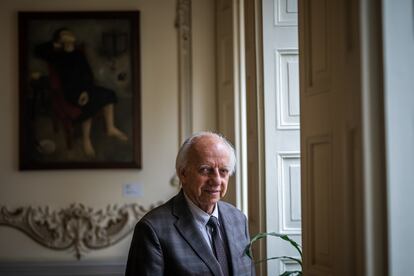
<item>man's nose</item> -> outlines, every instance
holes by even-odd
[[[212,173],[211,174],[210,178],[213,184],[219,185],[221,182],[221,177],[219,171],[219,169],[214,169]]]

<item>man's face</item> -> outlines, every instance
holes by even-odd
[[[189,154],[188,163],[185,169],[178,173],[182,184],[183,189],[187,196],[201,209],[208,213],[212,213],[215,205],[226,193],[230,172],[230,161],[231,161],[229,149],[218,137],[212,136],[200,136],[195,142],[189,150]]]
[[[60,37],[59,42],[63,47],[64,51],[68,52],[72,52],[75,48],[76,37],[75,37],[74,33],[68,30],[64,30],[60,32]]]
[[[68,30],[62,30],[59,35],[61,44],[62,43],[74,43],[76,40],[75,34],[72,31]]]

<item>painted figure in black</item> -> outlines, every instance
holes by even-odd
[[[115,126],[114,119],[114,105],[117,101],[114,91],[95,85],[92,71],[88,61],[83,51],[76,46],[76,37],[72,31],[66,28],[60,28],[54,32],[53,36],[51,41],[38,45],[35,50],[35,55],[40,58],[46,61],[59,77],[60,84],[65,100],[80,108],[81,114],[76,120],[81,122],[82,128],[83,149],[86,155],[91,157],[95,156],[95,151],[90,138],[90,134],[93,116],[102,110],[105,122],[106,130],[107,135],[118,139],[122,141],[127,141],[129,137]]]

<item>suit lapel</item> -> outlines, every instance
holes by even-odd
[[[239,265],[240,267],[239,261],[241,256],[239,256],[244,250],[240,242],[236,238],[235,228],[237,224],[234,220],[230,213],[227,209],[225,205],[219,203],[219,210],[220,214],[219,214],[222,218],[224,228],[227,238],[229,249],[231,257],[231,261],[233,269],[233,275],[239,275],[238,271]]]
[[[202,235],[198,230],[183,194],[183,190],[174,198],[173,213],[177,218],[177,221],[175,222],[175,226],[183,237],[192,248],[195,252],[203,261],[207,265],[214,275],[221,275],[221,270],[219,264],[214,256],[211,251],[210,247],[206,242]]]

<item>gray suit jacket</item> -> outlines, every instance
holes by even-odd
[[[207,275],[221,276],[221,271],[219,265],[209,246],[197,228],[191,212],[188,206],[182,191],[166,203],[147,213],[136,225],[129,253],[126,271],[127,276],[138,275],[142,276],[151,275],[157,276],[166,275],[183,276],[198,275],[209,276]],[[250,258],[243,253],[249,241],[249,236],[246,217],[240,211],[230,204],[219,201],[219,213],[221,217],[228,241],[233,273],[234,276],[254,275],[254,267]]]

